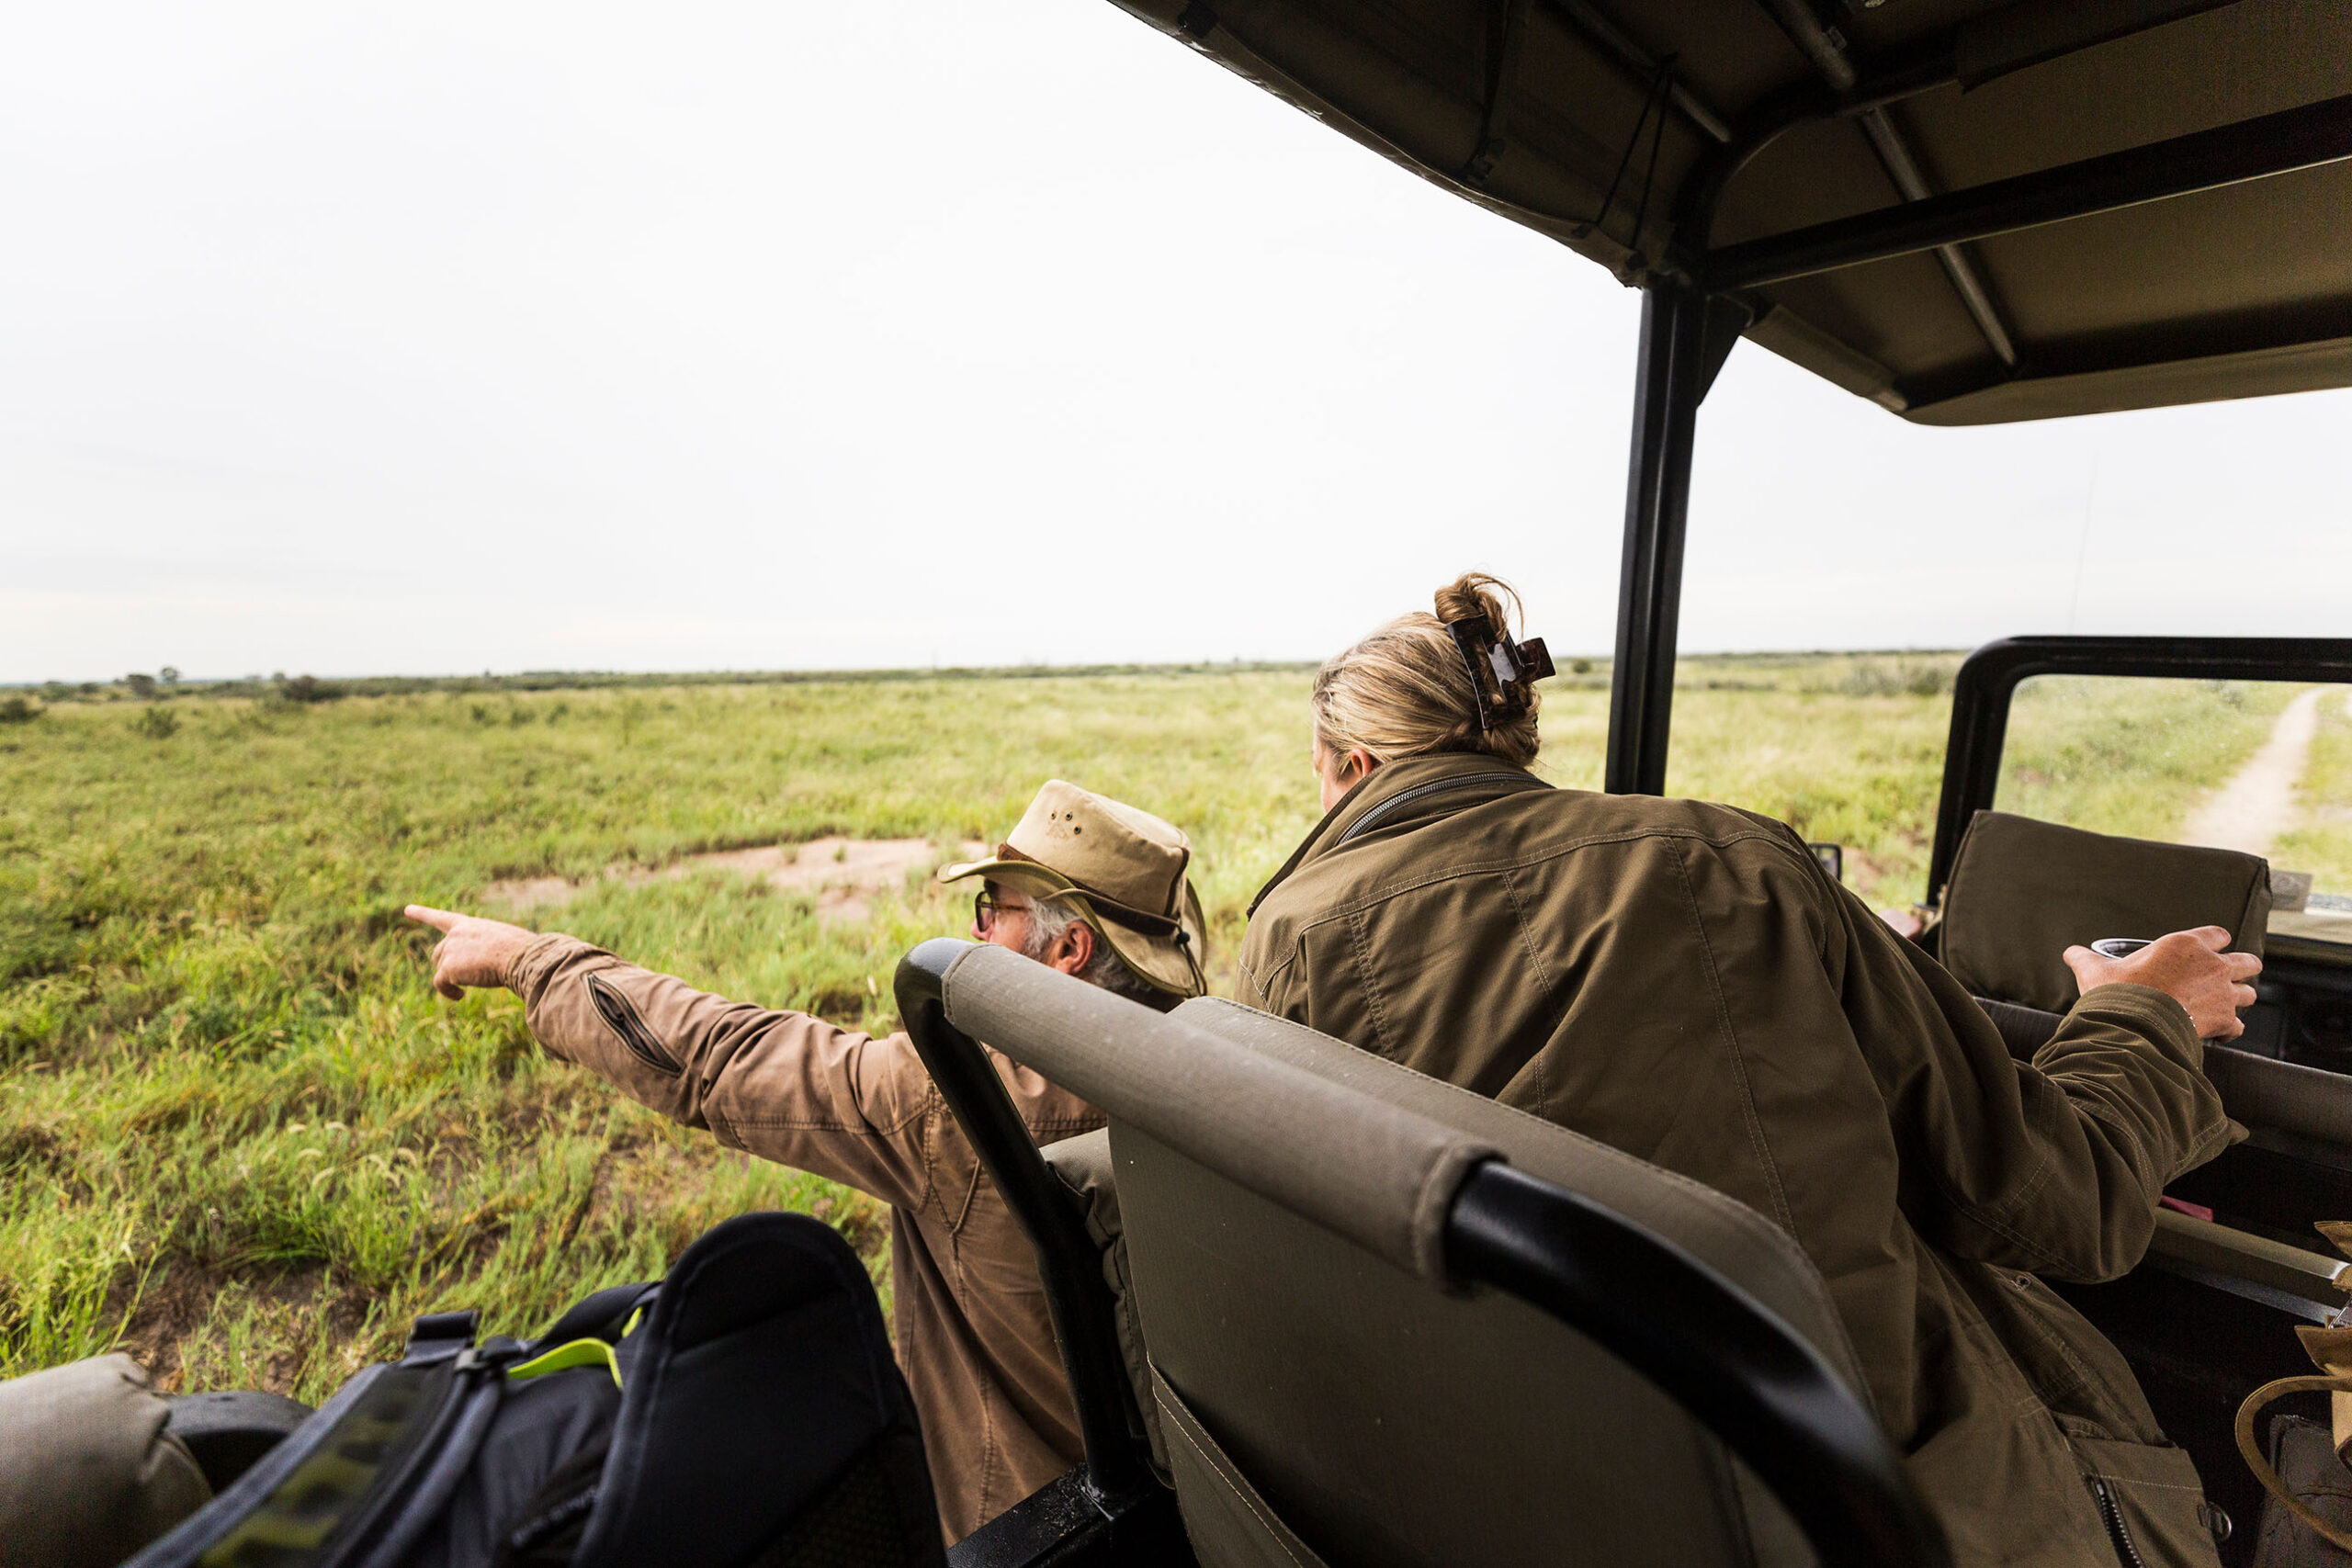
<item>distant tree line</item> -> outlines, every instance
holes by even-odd
[[[282,671],[228,680],[187,681],[171,665],[151,673],[132,672],[114,682],[44,682],[1,690],[0,723],[26,722],[42,711],[31,696],[44,704],[132,701],[154,703],[192,696],[243,698],[288,705],[312,705],[348,697],[445,693],[471,694],[696,686],[1104,676],[1311,671],[1314,661],[1237,660],[1216,662],[909,668],[847,671],[722,671],[648,673],[586,671],[537,671],[473,676],[373,676],[332,680]],[[1775,682],[1743,678],[1743,665],[1776,666],[1850,660],[1827,683],[1842,694],[1936,694],[1948,690],[1961,655],[1952,650],[1890,649],[1682,656],[1680,682],[1713,689],[1770,689]],[[1610,660],[1581,657],[1564,661],[1558,682],[1566,688],[1606,689],[1610,682]]]
[[[847,671],[722,671],[685,672],[535,671],[450,677],[379,676],[328,680],[303,673],[188,682],[172,666],[152,674],[131,673],[116,682],[44,682],[19,687],[19,693],[35,693],[46,703],[171,700],[176,697],[243,697],[308,705],[347,697],[445,693],[466,694],[719,685],[900,681],[913,679],[1011,679],[1074,676],[1195,674],[1310,671],[1317,666],[1310,662],[1235,660],[1220,662],[920,668]]]

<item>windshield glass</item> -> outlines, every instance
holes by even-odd
[[[2027,680],[2015,692],[1996,805],[2003,810],[2109,834],[2233,849],[2267,856],[2274,871],[2270,932],[2352,944],[2352,687],[2289,682],[2052,676]]]

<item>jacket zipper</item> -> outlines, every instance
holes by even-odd
[[[626,997],[596,973],[586,976],[588,988],[598,1013],[632,1054],[657,1071],[674,1077],[682,1070],[676,1061],[663,1048]]]
[[[1371,807],[1341,834],[1335,843],[1343,844],[1354,839],[1402,807],[1432,794],[1465,787],[1488,781],[1527,779],[1535,787],[1550,787],[1522,773],[1490,771],[1442,778],[1404,791]]]
[[[2107,1481],[2100,1477],[2092,1477],[2088,1479],[2111,1542],[2124,1568],[2146,1568],[2145,1559],[2139,1553],[2127,1529],[2120,1505]]]

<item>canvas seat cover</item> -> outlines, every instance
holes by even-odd
[[[1670,1401],[1623,1364],[1535,1309],[1495,1292],[1441,1290],[1186,1157],[1109,1110],[1109,1130],[1049,1147],[1046,1158],[1081,1197],[1130,1322],[1121,1326],[1133,1374],[1203,1563],[1440,1564],[1577,1562],[1804,1564],[1815,1561],[1797,1529],[1769,1493]],[[1256,1054],[1455,1129],[1526,1172],[1595,1200],[1665,1235],[1741,1285],[1807,1338],[1859,1390],[1860,1368],[1818,1277],[1792,1242],[1736,1201],[1562,1128],[1229,1000],[1189,1001],[1173,1017]]]
[[[0,1562],[10,1568],[109,1568],[205,1505],[211,1491],[188,1451],[166,1429],[169,1403],[151,1387],[148,1372],[128,1356],[116,1352],[0,1382]]]
[[[2115,837],[1988,809],[1977,812],[1962,841],[1943,901],[1939,954],[1949,971],[1976,996],[2062,1014],[2077,999],[2077,986],[2061,955],[2066,947],[2107,937],[2151,938],[2210,924],[2230,931],[2234,947],[2260,957],[2271,899],[2267,861],[2241,852]]]

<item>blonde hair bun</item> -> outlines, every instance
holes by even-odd
[[[1540,747],[1537,724],[1538,693],[1526,686],[1523,708],[1487,728],[1480,723],[1487,694],[1476,684],[1446,623],[1484,616],[1493,636],[1508,634],[1521,606],[1510,585],[1487,573],[1472,572],[1436,591],[1433,614],[1417,611],[1396,617],[1323,664],[1311,697],[1317,741],[1328,750],[1363,750],[1382,762],[1416,755],[1452,751],[1484,752],[1521,766],[1532,762]]]
[[[1523,612],[1516,592],[1500,580],[1484,572],[1468,572],[1436,592],[1434,598],[1436,618],[1442,624],[1485,615],[1493,633],[1498,635],[1510,631],[1514,621],[1523,620]],[[1504,602],[1508,599],[1511,616],[1506,620]]]

